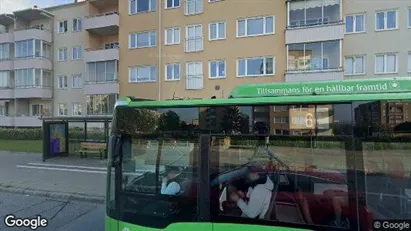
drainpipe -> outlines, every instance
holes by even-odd
[[[161,39],[162,31],[162,1],[160,0],[158,2],[158,10],[159,14],[158,19],[159,20],[158,27],[158,34],[157,45],[159,46],[158,53],[158,65],[157,69],[158,75],[158,100],[161,100],[161,87],[162,77],[161,72],[162,68],[161,64],[162,58],[162,42],[163,40]]]

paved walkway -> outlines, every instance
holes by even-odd
[[[55,193],[63,195],[76,195],[80,197],[86,197],[104,199],[106,183],[106,172],[107,166],[106,161],[101,161],[98,159],[81,159],[77,157],[69,157],[49,160],[42,162],[41,154],[31,153],[20,153],[4,152],[0,151],[0,190],[8,189],[14,191],[24,190],[47,193]]]

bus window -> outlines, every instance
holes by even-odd
[[[312,141],[307,135],[318,137],[322,136],[335,137],[339,136],[336,129],[336,120],[342,124],[351,125],[351,104],[339,105],[285,105],[246,107],[241,107],[226,109],[221,108],[222,113],[218,116],[226,123],[225,127],[238,128],[234,131],[212,132],[211,148],[217,157],[214,163],[213,182],[211,186],[214,219],[229,222],[239,222],[234,219],[243,219],[246,223],[249,219],[331,227],[350,229],[352,223],[358,222],[357,215],[352,209],[357,202],[350,202],[347,180],[347,154],[344,140],[331,138],[326,140],[316,139]],[[221,118],[228,118],[224,113],[239,114],[240,121],[223,120]],[[311,125],[301,124],[298,117],[303,116],[305,121],[307,113],[311,115]],[[290,135],[285,136],[283,132],[280,136],[272,132],[279,130],[286,131]],[[249,125],[251,129],[244,129]],[[260,137],[264,138],[262,143]],[[314,211],[323,211],[320,213]],[[248,221],[254,223],[257,221]]]
[[[354,104],[355,122],[355,128],[356,136],[364,140],[362,144],[364,161],[366,201],[368,209],[371,210],[375,218],[383,220],[392,219],[411,219],[411,181],[410,177],[411,167],[411,119],[409,116],[411,112],[411,101],[407,101],[387,101],[359,102]]]
[[[122,173],[121,187],[123,206],[120,210],[124,221],[136,224],[159,228],[163,228],[173,222],[189,222],[197,219],[198,156],[199,152],[198,144],[199,136],[196,132],[199,128],[199,108],[155,108],[151,109],[135,108],[119,109],[117,114],[118,122],[116,129],[121,131],[125,137],[123,146]]]

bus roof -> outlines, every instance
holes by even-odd
[[[230,105],[270,104],[290,104],[294,103],[298,104],[313,103],[332,103],[356,101],[391,100],[406,100],[411,99],[411,77],[402,77],[398,78],[359,79],[355,80],[328,81],[306,82],[278,83],[250,84],[239,85],[233,89],[230,99],[204,99],[182,100],[167,100],[163,101],[141,100],[135,100],[131,97],[122,97],[117,101],[116,106],[144,107],[177,107]]]

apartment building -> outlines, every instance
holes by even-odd
[[[0,15],[0,24],[2,28],[0,36],[0,127],[37,127],[42,126],[38,116],[70,116],[111,114],[119,92],[119,86],[117,79],[119,53],[118,46],[118,37],[119,19],[117,11],[118,7],[118,0],[90,0],[86,2],[76,2],[43,9],[35,7],[7,14]]]
[[[258,1],[258,5],[254,1],[210,0],[170,0],[166,1],[158,0],[130,0],[125,4],[119,5],[121,27],[119,31],[120,45],[120,95],[130,95],[143,98],[156,99],[195,98],[227,98],[234,85],[244,83],[271,82],[283,82],[286,62],[286,52],[284,30],[286,23],[287,8],[285,2],[271,1]]]
[[[372,3],[365,1],[351,1],[344,1],[345,17],[345,32],[343,45],[344,49],[345,67],[345,78],[360,78],[399,77],[411,75],[411,1],[373,1]]]

